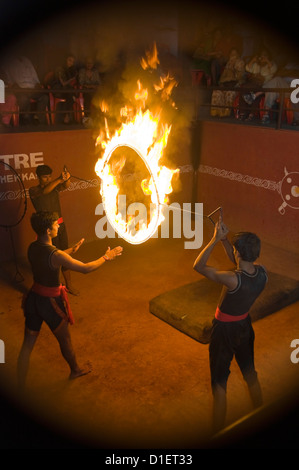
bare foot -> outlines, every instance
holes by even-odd
[[[72,380],[82,376],[86,375],[90,373],[92,369],[91,366],[92,365],[88,363],[85,368],[79,369],[75,371],[72,371],[69,376],[69,380]]]

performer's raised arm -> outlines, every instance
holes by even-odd
[[[194,263],[193,268],[199,273],[211,280],[220,283],[224,285],[230,289],[234,289],[237,284],[237,278],[234,272],[220,270],[207,264],[209,258],[216,244],[226,236],[228,232],[228,230],[222,222],[221,216],[216,224],[213,236],[210,241],[206,246],[200,253],[196,259]]]

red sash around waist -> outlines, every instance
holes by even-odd
[[[237,316],[224,313],[220,311],[219,307],[217,307],[215,314],[215,318],[220,321],[225,322],[232,322],[239,321],[244,319],[248,316],[248,312],[244,314]]]
[[[72,324],[74,323],[74,318],[70,306],[67,293],[67,289],[64,285],[60,285],[56,287],[48,287],[41,285],[37,283],[34,283],[31,289],[34,292],[42,296],[51,298],[56,297],[61,297],[62,300],[65,306],[69,323]],[[55,309],[60,316],[65,316],[57,304],[53,305]]]

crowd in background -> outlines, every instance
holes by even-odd
[[[291,55],[280,50],[271,50],[264,33],[245,34],[238,23],[218,21],[213,17],[198,26],[193,42],[189,48],[180,48],[177,57],[162,45],[166,69],[175,75],[181,87],[190,88],[199,86],[211,89],[210,117],[233,117],[248,121],[260,119],[263,124],[268,123],[272,117],[271,110],[275,108],[280,98],[279,89],[286,89],[290,87],[291,79],[299,77],[299,65]],[[2,119],[2,127],[9,128],[16,125],[25,126],[29,124],[53,124],[55,110],[55,123],[63,124],[82,123],[87,126],[92,125],[92,115],[95,110],[93,98],[104,83],[116,81],[120,78],[124,65],[122,53],[116,57],[114,67],[102,74],[99,60],[91,56],[79,58],[72,53],[66,53],[63,63],[57,64],[42,77],[38,73],[30,57],[20,53],[2,60],[0,66],[0,78],[5,84],[5,103],[0,104],[0,111]],[[299,114],[295,111],[293,115],[293,124],[299,123]],[[80,107],[80,117],[76,119],[76,105]],[[262,102],[263,112],[256,112]],[[264,92],[262,88],[274,90]]]
[[[248,46],[246,40],[230,22],[219,28],[218,22],[209,21],[201,31],[198,38],[196,47],[192,56],[192,69],[193,85],[211,87],[210,116],[215,117],[232,117],[244,121],[259,121],[263,124],[268,124],[272,121],[277,120],[279,103],[282,102],[283,106],[290,111],[289,123],[299,125],[299,110],[295,103],[290,102],[291,85],[292,80],[299,77],[299,61],[297,55],[289,50],[276,50],[275,45],[271,51],[271,41],[264,35],[256,35],[254,39]]]
[[[90,57],[86,58],[85,64],[78,64],[73,54],[66,54],[65,62],[54,70],[48,72],[41,81],[34,66],[29,58],[23,55],[11,57],[1,66],[0,77],[6,85],[5,103],[1,107],[3,125],[9,127],[12,123],[16,108],[18,113],[19,125],[40,124],[49,124],[52,109],[50,98],[52,96],[58,106],[55,106],[56,122],[67,124],[75,122],[74,104],[81,93],[84,105],[84,117],[88,118],[92,104],[93,93],[101,84],[101,78],[98,70],[95,65],[94,60]]]

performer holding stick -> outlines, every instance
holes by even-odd
[[[267,281],[266,270],[262,266],[254,264],[260,253],[260,239],[254,234],[250,232],[241,232],[235,235],[231,244],[227,238],[228,230],[223,222],[221,214],[215,226],[213,237],[196,259],[193,266],[195,270],[207,278],[223,285],[222,291],[215,314],[209,348],[211,382],[213,397],[213,429],[216,433],[224,426],[226,413],[226,386],[230,371],[230,365],[234,355],[247,384],[254,407],[262,405],[262,394],[254,363],[254,333],[249,315],[249,311],[254,302],[263,290]],[[221,271],[214,267],[206,265],[214,247],[221,240],[228,256],[236,265],[236,271]]]
[[[28,251],[28,257],[32,270],[34,282],[31,289],[25,298],[23,304],[25,319],[25,326],[24,339],[18,359],[18,380],[20,388],[24,388],[29,365],[30,356],[44,320],[47,324],[59,343],[62,355],[69,365],[71,379],[87,374],[91,369],[82,369],[78,365],[71,341],[68,325],[73,323],[73,316],[69,305],[65,286],[60,284],[60,269],[64,268],[82,273],[89,273],[96,270],[106,262],[114,259],[122,254],[122,247],[117,247],[113,249],[108,248],[104,256],[87,263],[74,259],[71,255],[76,252],[83,243],[83,239],[73,246],[64,251],[59,250],[52,244],[52,240],[56,237],[59,227],[57,214],[45,211],[32,214],[31,225],[37,235],[37,240],[30,245]]]
[[[42,211],[49,211],[58,213],[59,230],[57,235],[53,240],[54,245],[61,250],[66,250],[68,247],[68,237],[66,227],[62,215],[59,192],[68,188],[70,184],[70,175],[65,166],[60,176],[52,180],[52,169],[47,165],[39,165],[36,170],[37,175],[40,183],[36,186],[30,187],[29,192],[30,198],[34,207],[37,212]],[[68,292],[74,295],[78,295],[79,291],[73,288],[71,280],[71,275],[69,270],[63,267],[61,271],[64,278],[65,284],[68,290]]]

